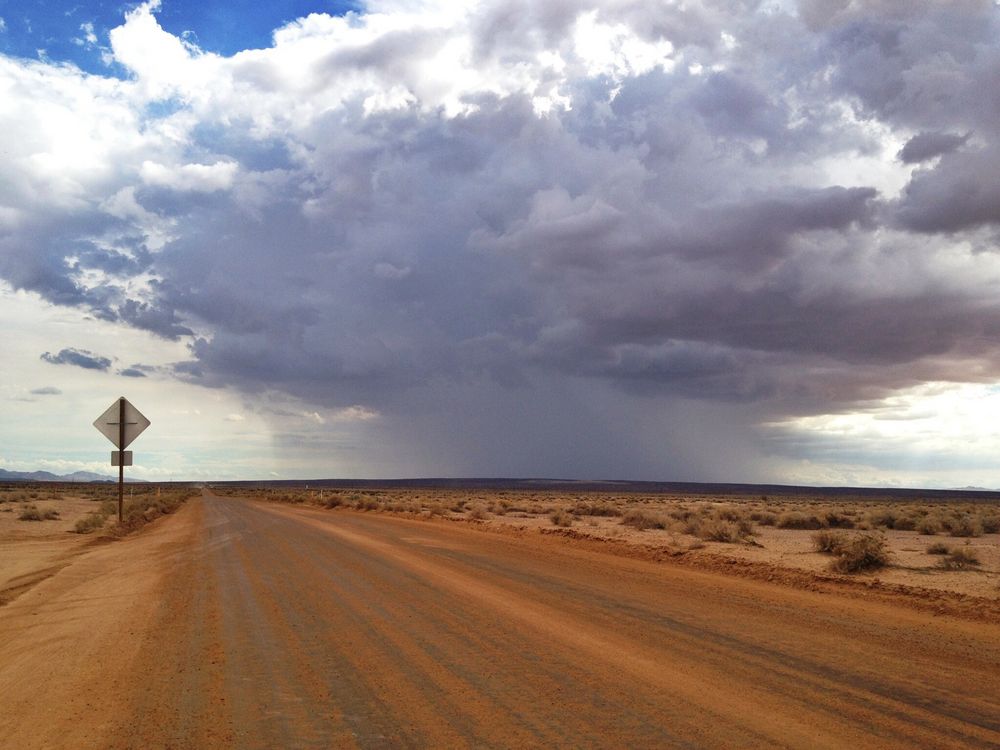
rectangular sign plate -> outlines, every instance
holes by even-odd
[[[111,466],[133,466],[133,451],[111,451]],[[124,454],[124,463],[122,463],[122,457]]]

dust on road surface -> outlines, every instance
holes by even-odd
[[[593,552],[535,537],[506,537],[444,523],[282,506],[207,496],[133,538],[96,549],[0,610],[0,748],[650,747],[1000,747],[1000,628],[834,596]]]

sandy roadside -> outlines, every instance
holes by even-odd
[[[108,735],[128,719],[123,710],[134,687],[124,678],[140,660],[144,636],[149,630],[159,608],[159,594],[176,563],[200,527],[201,507],[196,501],[132,537],[89,550],[0,610],[0,748],[26,748],[70,747],[83,749],[109,747]]]

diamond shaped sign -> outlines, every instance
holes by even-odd
[[[123,397],[114,402],[93,424],[103,434],[121,451],[125,448],[152,423]],[[124,421],[124,442],[121,440],[121,421]],[[120,418],[124,412],[124,420]]]

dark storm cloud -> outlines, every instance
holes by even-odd
[[[64,348],[54,355],[49,352],[42,353],[39,358],[51,364],[63,364],[76,366],[85,369],[108,371],[112,360],[89,351],[71,348]]]
[[[971,134],[962,135],[934,132],[922,132],[910,138],[899,152],[899,158],[905,163],[911,164],[918,163],[955,151],[967,142]]]
[[[907,92],[917,71],[931,73],[931,50],[965,53],[969,68],[941,70],[967,84],[989,54],[956,33],[965,29],[982,41],[983,8],[971,4],[952,12],[851,12],[810,19],[812,36],[787,15],[734,17],[721,11],[659,14],[660,26],[688,29],[675,39],[692,59],[720,54],[719,33],[725,30],[738,40],[726,70],[693,76],[682,70],[656,71],[622,82],[613,98],[608,80],[574,81],[574,109],[562,117],[538,118],[523,97],[479,98],[475,112],[445,121],[409,109],[318,121],[304,137],[314,143],[309,217],[290,212],[280,198],[249,225],[220,212],[193,213],[191,241],[179,240],[160,261],[172,285],[161,303],[214,324],[216,334],[193,347],[200,377],[250,388],[278,384],[314,400],[386,404],[390,389],[412,389],[439,377],[458,379],[477,373],[507,383],[526,382],[514,373],[540,367],[603,381],[637,392],[715,399],[803,403],[804,392],[786,373],[815,366],[841,371],[840,402],[869,396],[867,387],[852,392],[852,367],[914,363],[964,349],[973,318],[976,336],[991,335],[997,315],[955,291],[887,289],[875,296],[863,291],[867,264],[899,258],[897,248],[871,242],[888,218],[906,230],[951,231],[991,221],[989,181],[970,177],[972,144],[948,131],[981,133],[976,111],[944,111],[932,101],[916,107]],[[839,87],[892,126],[927,128],[908,139],[900,157],[907,163],[942,156],[935,170],[917,172],[898,202],[886,202],[876,186],[796,183],[782,176],[810,160],[879,152],[878,141],[842,121],[828,103]],[[495,2],[473,27],[485,65],[501,50],[517,57],[562,40],[587,6],[569,2],[532,10]],[[396,74],[426,53],[423,31],[386,36],[373,45],[336,53],[324,63]],[[609,3],[598,15],[611,23],[634,18],[641,6]],[[956,206],[960,178],[977,183],[981,196]],[[503,19],[514,19],[531,32],[507,40]],[[811,276],[817,261],[829,266],[823,290]],[[205,257],[198,236],[224,239]],[[754,46],[759,37],[781,55],[764,58]],[[376,275],[376,264],[406,272]]]
[[[69,208],[33,210],[29,190],[2,198],[34,221],[1,235],[0,275],[12,285],[173,340],[187,339],[192,359],[172,367],[176,378],[258,394],[277,391],[332,408],[363,404],[386,415],[383,425],[410,444],[439,445],[463,467],[489,467],[490,455],[515,455],[518,466],[572,465],[544,450],[562,434],[594,434],[602,448],[576,446],[576,455],[647,471],[663,460],[604,421],[611,412],[640,419],[662,406],[705,428],[690,403],[712,411],[721,403],[742,423],[854,408],[929,379],[986,381],[1000,374],[1000,316],[994,237],[999,218],[1000,26],[993,3],[800,2],[795,13],[762,4],[492,0],[457,24],[401,24],[365,37],[361,16],[347,24],[315,17],[300,31],[310,44],[282,59],[283,44],[226,61],[219,81],[161,81],[136,63],[135,81],[176,104],[162,117],[149,107],[144,138],[162,129],[172,134],[151,153],[114,159],[100,200],[65,199]],[[231,180],[210,189],[193,179],[218,163],[235,165]],[[434,57],[452,49],[468,50],[475,63],[462,70],[458,57]],[[138,180],[146,161],[160,165],[155,184]],[[539,436],[504,454],[516,437],[534,428]],[[649,423],[642,435],[663,442],[662,426]],[[696,463],[675,438],[671,448]]]

